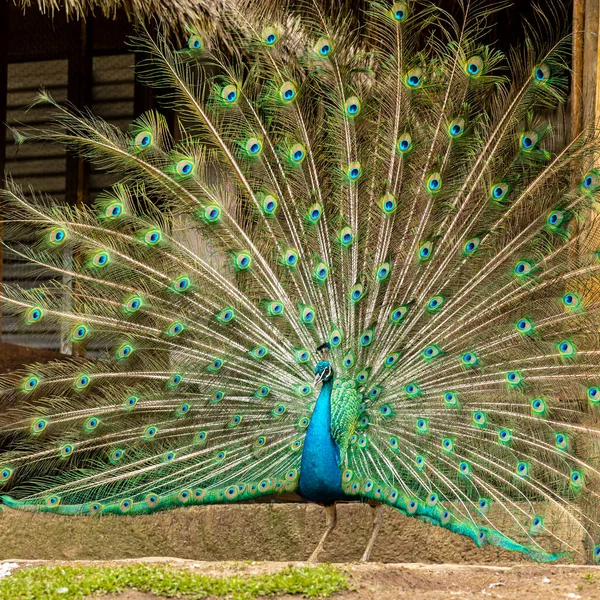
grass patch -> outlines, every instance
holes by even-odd
[[[108,567],[104,566],[83,566],[41,567],[22,570],[0,581],[0,600],[79,600],[94,595],[122,593],[128,590],[135,590],[169,598],[202,599],[207,597],[226,598],[233,600],[252,600],[258,597],[288,594],[297,594],[307,598],[328,597],[337,592],[348,588],[347,579],[340,569],[327,565],[287,568],[279,572],[255,575],[238,575],[226,577],[216,577],[198,574],[186,569],[177,569],[164,565],[135,564],[127,566]]]

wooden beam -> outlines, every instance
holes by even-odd
[[[600,49],[599,41],[600,23],[600,0],[573,0],[573,23],[571,99],[571,138],[575,138],[586,129],[597,125],[600,117]],[[592,562],[594,543],[600,533],[600,510],[596,502],[584,499],[581,508],[588,518],[585,528],[587,535],[584,535],[582,541],[587,560]],[[599,160],[597,155],[575,165],[573,171],[573,182],[580,181],[583,173]],[[578,262],[580,253],[586,245],[595,240],[584,239],[579,242],[572,259]],[[579,450],[583,454],[592,456],[596,450],[588,439]],[[589,427],[600,425],[599,419],[590,414]],[[599,493],[598,485],[593,492]],[[589,293],[583,288],[583,295]],[[576,232],[578,224],[573,225]]]
[[[68,100],[76,109],[91,108],[92,100],[93,69],[92,42],[92,27],[93,19],[89,19],[76,21],[70,24],[72,32],[72,45],[69,52],[68,67]],[[67,158],[66,169],[66,194],[67,202],[72,206],[81,207],[88,202],[89,176],[89,165],[82,157],[69,154]]]
[[[600,0],[585,0],[584,9],[583,32],[583,47],[582,56],[583,62],[580,69],[581,74],[582,108],[580,112],[583,127],[593,125],[597,118],[598,92],[597,88],[598,76],[598,35],[600,20]]]
[[[9,39],[8,12],[9,2],[0,2],[0,187],[4,186],[6,162],[6,152],[7,132],[6,128],[7,114],[8,74],[8,57]],[[2,287],[3,248],[0,243],[0,292]],[[0,340],[2,337],[2,311],[0,306]],[[0,222],[0,242],[3,238],[3,227]]]
[[[6,134],[7,106],[8,82],[8,49],[9,45],[8,6],[7,1],[0,3],[0,182],[4,184],[4,175],[6,160]]]
[[[79,20],[70,24],[72,35],[68,61],[68,100],[76,108],[80,110],[87,108],[91,109],[93,97],[92,93],[93,77],[92,28],[93,18]],[[89,203],[89,165],[83,157],[69,153],[66,162],[66,200],[69,205],[81,208]],[[68,337],[61,336],[61,352],[71,353],[75,356],[82,356],[83,352],[76,348],[72,347],[70,341],[64,343]],[[83,259],[78,253],[74,253],[72,259],[76,264]],[[76,292],[77,282],[71,282],[73,292]]]
[[[573,5],[572,63],[571,94],[571,129],[570,136],[572,140],[581,133],[583,128],[583,67],[584,29],[585,7],[586,0],[574,0]]]

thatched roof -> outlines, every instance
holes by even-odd
[[[109,18],[114,18],[119,12],[124,12],[131,21],[138,22],[147,22],[155,18],[164,26],[177,29],[184,23],[195,22],[204,18],[215,18],[222,4],[222,0],[13,0],[14,3],[25,10],[37,8],[41,12],[51,16],[60,12],[66,14],[68,20],[84,19],[89,16],[102,15]]]

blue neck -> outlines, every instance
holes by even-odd
[[[339,448],[331,436],[331,394],[333,386],[333,377],[322,386],[304,441],[300,471],[299,492],[304,499],[327,504],[346,498],[341,486],[341,471],[339,467]]]

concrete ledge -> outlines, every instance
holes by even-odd
[[[169,556],[200,561],[230,560],[285,561],[307,560],[324,530],[325,520],[322,508],[312,504],[263,504],[219,505],[178,509],[153,515],[132,517],[107,516],[99,518],[63,516],[17,512],[6,508],[0,518],[0,560],[14,559],[25,560],[113,560],[154,556]],[[477,548],[471,540],[405,516],[386,507],[382,527],[372,554],[372,561],[391,563],[452,563],[507,564],[524,561],[522,555],[491,547]],[[331,562],[351,562],[359,560],[369,538],[372,521],[371,507],[361,504],[341,504],[338,508],[338,526],[326,544],[320,560]]]

